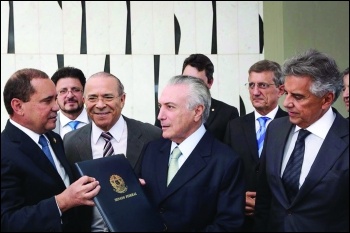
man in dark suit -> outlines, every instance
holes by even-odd
[[[60,110],[57,115],[56,127],[53,131],[61,135],[62,139],[66,133],[81,127],[91,122],[84,106],[83,97],[83,93],[86,81],[85,75],[80,69],[73,67],[63,67],[59,69],[52,75],[51,80],[55,83],[57,94],[57,102],[60,108]]]
[[[74,180],[69,164],[64,153],[63,142],[60,136],[52,131],[55,127],[57,112],[59,108],[56,102],[56,93],[55,86],[46,73],[35,69],[22,69],[14,73],[6,83],[3,94],[5,107],[10,117],[1,136],[1,231],[27,232],[80,231],[80,221],[76,206],[84,205],[94,205],[92,198],[97,195],[100,189],[98,182],[94,178],[85,176],[71,184]],[[42,148],[50,150],[44,152]]]
[[[270,231],[289,232],[293,231],[306,232],[349,232],[349,122],[330,106],[336,101],[341,92],[342,82],[335,60],[326,54],[311,49],[286,61],[283,66],[282,73],[285,79],[284,84],[285,94],[284,107],[288,110],[289,117],[283,117],[272,121],[267,129],[260,170],[256,201],[255,224],[255,231]]]
[[[125,103],[126,95],[124,91],[124,86],[118,78],[111,74],[103,72],[99,72],[91,76],[87,81],[84,93],[84,100],[89,116],[93,121],[89,124],[66,134],[64,138],[64,143],[66,155],[69,161],[72,165],[76,162],[99,158],[106,156],[104,153],[117,154],[124,154],[132,166],[134,167],[138,159],[144,145],[150,141],[161,137],[161,130],[153,125],[125,117],[121,113]],[[103,231],[107,229],[96,207],[93,209],[87,208],[85,218],[90,219],[90,225],[88,231]],[[107,142],[104,135],[109,132],[110,141]],[[103,150],[109,147],[109,151]]]
[[[239,230],[243,223],[244,213],[244,201],[245,195],[244,188],[243,169],[240,158],[231,148],[214,137],[203,125],[209,114],[210,98],[209,90],[203,81],[194,77],[181,75],[173,77],[163,91],[159,100],[160,108],[158,117],[161,121],[164,138],[150,142],[145,148],[137,165],[141,167],[139,177],[143,179],[145,191],[151,201],[159,211],[169,231],[186,232],[225,231],[230,232]]]
[[[228,124],[224,141],[234,149],[241,157],[243,161],[246,185],[246,193],[245,222],[243,227],[243,231],[250,232],[254,224],[253,217],[254,213],[258,170],[259,166],[261,148],[259,148],[259,140],[256,138],[260,131],[259,117],[267,117],[265,124],[265,128],[273,119],[289,115],[278,106],[278,100],[283,95],[284,91],[281,78],[281,68],[279,64],[273,61],[267,60],[261,60],[252,65],[248,71],[249,77],[246,85],[249,91],[251,102],[255,110],[247,115],[231,120]],[[260,144],[263,145],[263,139],[261,139]]]
[[[221,141],[223,141],[227,124],[229,120],[239,117],[238,109],[221,101],[211,98],[211,103],[209,116],[204,125],[215,137]],[[213,84],[214,80],[213,76],[214,70],[214,65],[208,57],[203,54],[192,54],[187,58],[186,58],[183,64],[182,70],[182,74],[187,76],[191,76],[202,79],[205,83],[209,89],[210,89]],[[155,123],[155,126],[162,127],[158,118]]]

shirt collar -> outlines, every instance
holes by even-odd
[[[335,114],[332,109],[331,106],[326,113],[319,119],[308,127],[306,129],[313,134],[323,139],[325,139],[326,136],[332,125],[334,120],[335,120]],[[295,133],[301,129],[299,126],[296,126],[295,129],[294,133]]]
[[[108,132],[112,135],[114,139],[115,139],[119,142],[121,139],[124,129],[126,123],[122,115],[121,114],[118,120]],[[101,129],[92,121],[92,142],[96,144],[100,137],[102,132],[105,132]]]
[[[203,124],[199,127],[199,128],[181,143],[182,144],[177,145],[177,143],[173,142],[172,141],[171,147],[171,151],[169,152],[172,152],[175,147],[178,146],[184,156],[188,157],[192,152],[205,133],[206,131],[206,130]]]

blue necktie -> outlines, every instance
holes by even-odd
[[[305,139],[310,133],[309,131],[302,129],[299,132],[298,137],[296,141],[295,146],[292,152],[285,169],[283,174],[282,179],[286,192],[286,193],[291,203],[294,199],[296,195],[299,190],[299,182],[302,165],[304,156],[305,146]]]
[[[80,122],[78,121],[72,121],[67,124],[73,129],[71,130],[75,130]]]
[[[257,137],[258,151],[259,157],[260,157],[263,147],[264,141],[266,130],[266,122],[271,118],[267,117],[259,117],[257,119],[260,125],[260,127],[257,133]]]
[[[44,135],[40,135],[39,139],[39,143],[42,147],[43,152],[44,152],[47,157],[56,169],[56,167],[52,156],[48,145],[47,140]]]

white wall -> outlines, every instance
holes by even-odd
[[[212,52],[213,12],[212,1],[198,1],[130,2],[130,24],[131,33],[127,34],[127,2],[119,1],[114,2],[104,1],[85,1],[85,11],[80,1],[62,1],[62,9],[56,1],[13,1],[13,8],[8,1],[1,1],[1,94],[8,78],[17,70],[23,68],[35,68],[43,70],[50,76],[59,68],[58,58],[63,58],[65,66],[74,66],[82,70],[87,77],[97,72],[105,70],[105,59],[108,54],[110,72],[115,75],[123,82],[127,96],[123,115],[153,124],[155,120],[155,90],[154,55],[159,55],[159,93],[170,77],[181,73],[182,61],[193,52],[207,54],[215,65],[214,82],[211,91],[213,97],[235,106],[240,110],[239,95],[243,99],[247,113],[253,110],[249,100],[248,91],[244,88],[247,78],[248,68],[255,62],[264,58],[264,53],[259,52],[259,24],[259,16],[263,18],[262,1],[252,1],[248,2],[234,1],[216,2],[216,51]],[[178,54],[175,50],[175,31],[174,20],[176,16],[181,33]],[[1,131],[3,129],[8,117],[2,100],[1,105]],[[83,24],[82,15],[86,12],[86,33],[82,32]],[[81,52],[81,45],[83,48],[86,40],[86,52]],[[131,46],[131,54],[126,54],[127,47]],[[127,40],[127,35],[131,35],[131,44]],[[10,28],[13,21],[13,30]]]

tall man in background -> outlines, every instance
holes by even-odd
[[[231,120],[228,124],[224,141],[232,147],[241,157],[243,161],[246,185],[246,191],[245,222],[242,231],[251,232],[254,223],[253,216],[255,208],[255,202],[257,181],[257,177],[260,161],[260,156],[264,139],[264,133],[268,125],[273,119],[289,115],[278,106],[278,101],[284,92],[281,76],[281,68],[279,64],[273,61],[267,60],[261,60],[252,65],[249,69],[248,74],[249,74],[247,86],[250,96],[250,100],[255,110],[247,115]]]

